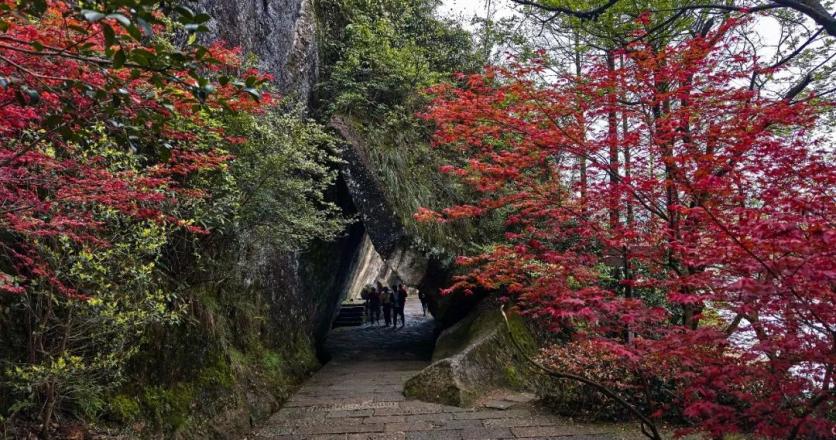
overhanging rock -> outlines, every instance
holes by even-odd
[[[351,197],[365,227],[366,232],[375,249],[400,281],[413,286],[419,285],[426,274],[429,260],[425,254],[414,246],[411,238],[406,232],[400,220],[388,201],[381,185],[374,175],[367,156],[365,144],[348,122],[339,117],[334,117],[329,125],[342,137],[346,144],[343,153],[344,162],[341,171]]]

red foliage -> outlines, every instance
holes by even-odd
[[[728,30],[737,24],[732,20],[713,33],[658,51],[638,43],[617,54],[627,61],[618,69],[601,62],[580,78],[545,76],[543,63],[489,69],[485,74],[460,77],[459,86],[441,85],[432,90],[437,99],[423,117],[437,124],[434,145],[460,154],[461,160],[441,170],[457,176],[484,195],[476,204],[418,213],[422,220],[446,221],[498,209],[507,214],[505,242],[482,254],[464,260],[473,270],[457,280],[452,289],[492,288],[514,298],[531,316],[547,321],[553,330],[635,362],[649,374],[669,377],[672,371],[681,384],[675,402],[699,430],[715,435],[746,430],[770,437],[830,434],[834,399],[833,370],[836,365],[836,243],[834,189],[836,175],[829,143],[815,136],[816,115],[828,103],[770,98],[747,86],[755,58],[741,51]],[[577,179],[581,157],[587,162],[587,179]],[[611,161],[614,141],[620,153]]]
[[[199,148],[189,142],[204,125],[203,110],[223,107],[240,111],[256,111],[270,96],[258,102],[228,83],[201,97],[195,88],[207,86],[198,82],[195,70],[213,74],[239,71],[239,52],[216,44],[200,55],[186,54],[196,60],[191,71],[174,71],[140,66],[118,59],[111,44],[118,44],[117,50],[152,57],[155,49],[123,37],[126,32],[117,23],[126,16],[89,22],[67,1],[48,1],[48,10],[38,17],[28,16],[20,2],[3,0],[4,8],[0,14],[5,29],[0,34],[0,75],[4,82],[0,95],[0,227],[4,236],[0,244],[0,269],[14,272],[14,276],[0,271],[0,292],[21,293],[33,278],[45,278],[63,295],[85,297],[62,281],[39,254],[32,241],[66,237],[78,244],[107,246],[100,234],[102,223],[98,216],[105,210],[114,210],[129,218],[181,224],[173,213],[179,200],[204,196],[200,192],[184,188],[185,177],[199,170],[215,168],[229,159],[220,150]],[[113,169],[102,156],[90,156],[86,144],[98,142],[95,134],[84,132],[98,122],[106,128],[108,138],[116,139],[124,150],[143,149],[145,166],[135,169]],[[129,129],[140,130],[145,139],[124,135]],[[110,45],[104,28],[116,34]]]

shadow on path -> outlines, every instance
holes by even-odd
[[[325,348],[332,362],[364,360],[368,361],[373,360],[383,361],[390,360],[409,360],[430,362],[434,345],[434,331],[435,323],[431,316],[423,317],[420,301],[410,297],[405,308],[406,326],[394,328],[381,325],[365,325],[361,327],[341,327],[332,330],[325,344]]]

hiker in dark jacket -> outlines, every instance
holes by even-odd
[[[422,305],[423,312],[423,316],[426,316],[428,308],[429,299],[427,294],[423,291],[419,291],[418,293],[418,297]]]
[[[397,286],[396,291],[399,293],[395,296],[397,297],[395,309],[395,325],[397,325],[397,317],[400,316],[401,320],[401,327],[405,326],[405,305],[408,294],[406,287],[402,283]]]
[[[399,306],[401,298],[401,293],[396,284],[391,286],[393,309],[393,326],[397,328],[399,311]]]
[[[364,303],[366,322],[368,323],[372,323],[372,313],[370,299],[371,293],[374,289],[372,287],[367,285],[362,290],[360,296]]]
[[[387,287],[384,287],[380,284],[378,284],[378,292],[380,292],[380,300],[383,311],[385,323],[385,327],[389,327],[392,322],[392,311],[394,304],[391,290]]]
[[[370,322],[376,325],[379,324],[381,310],[380,293],[374,288],[370,288],[369,297],[369,305],[371,313]]]

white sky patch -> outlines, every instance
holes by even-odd
[[[511,6],[511,2],[507,0],[443,0],[442,5],[437,9],[441,16],[459,19],[467,28],[470,23],[470,20],[475,16],[483,19],[487,17],[490,12],[494,20],[510,16],[515,13]]]

